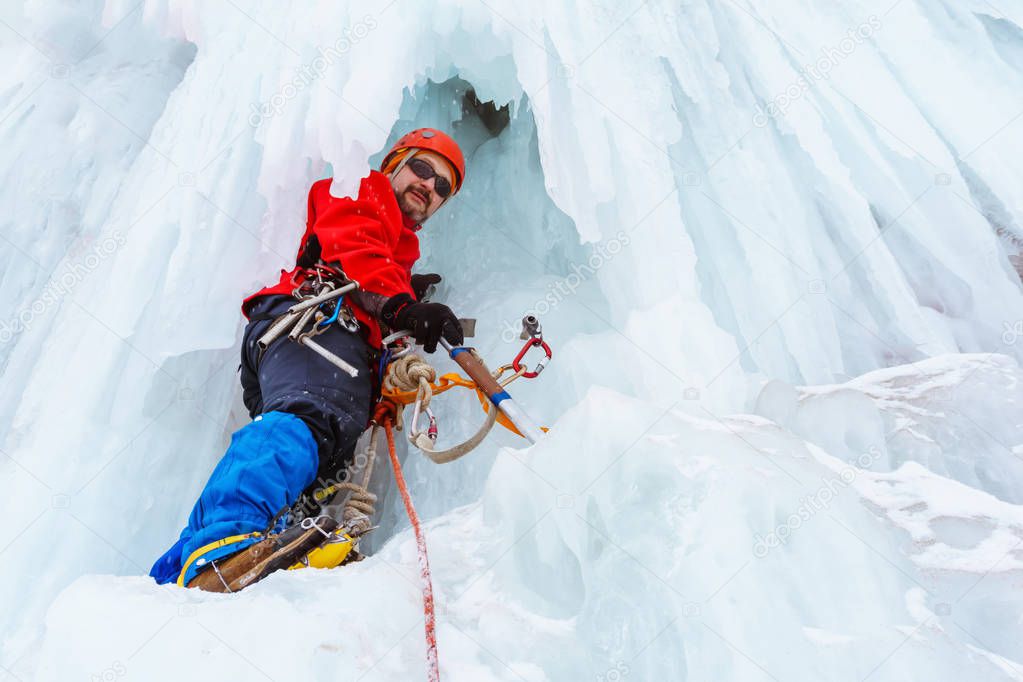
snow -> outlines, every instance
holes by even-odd
[[[515,383],[513,395],[552,431],[534,447],[498,432],[468,458],[439,468],[415,452],[402,452],[411,493],[425,525],[438,608],[438,650],[444,679],[1015,680],[1023,678],[1020,577],[1023,572],[1021,302],[1023,131],[1018,112],[1023,80],[1023,15],[1008,3],[873,0],[796,6],[758,0],[622,3],[432,2],[425,5],[162,0],[33,0],[0,9],[0,206],[0,381],[0,490],[0,680],[419,679],[426,673],[415,543],[383,465],[374,477],[383,499],[367,560],[338,571],[289,571],[230,597],[159,587],[142,576],[178,533],[194,498],[244,415],[236,379],[241,299],[292,264],[310,182],[333,174],[335,194],[348,193],[399,134],[423,124],[452,130],[468,154],[466,187],[424,229],[421,269],[445,275],[438,297],[478,323],[477,347],[494,365],[514,355],[521,316],[536,313],[556,355],[539,381]],[[450,395],[437,408],[444,442],[469,435],[483,418],[472,397]],[[507,111],[507,125],[473,105],[467,90]]]

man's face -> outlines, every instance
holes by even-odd
[[[418,177],[406,164],[391,180],[399,206],[403,214],[418,223],[424,222],[440,207],[444,200],[435,191],[436,176],[425,180]],[[454,182],[449,166],[442,156],[430,151],[424,150],[418,152],[414,158],[422,160],[430,164],[436,174],[446,179],[453,188]]]

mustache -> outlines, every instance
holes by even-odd
[[[431,199],[429,191],[425,189],[416,187],[410,187],[405,190],[405,194],[412,193],[418,195],[422,199],[424,203],[428,205],[431,203]]]

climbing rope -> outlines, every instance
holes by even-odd
[[[350,493],[345,502],[339,518],[352,537],[357,538],[372,529],[371,520],[374,515],[377,496],[369,491],[369,487],[375,463],[379,428],[375,423],[371,428],[369,437],[363,457],[365,461],[360,472],[356,472],[350,465],[345,474],[349,479],[315,491],[313,495],[316,502],[323,502],[333,497],[343,490]],[[336,508],[323,510],[329,515],[338,518]],[[356,473],[361,473],[360,482],[353,482]]]
[[[437,380],[436,369],[416,353],[407,353],[393,360],[387,365],[382,382],[382,392],[386,398],[403,406],[408,404],[407,393],[415,392],[415,399],[424,409],[428,408],[434,394],[432,383]],[[399,431],[403,428],[402,411],[397,411],[396,427]],[[438,393],[445,389],[438,388]]]
[[[439,661],[437,651],[434,598],[426,542],[419,519],[411,499],[396,452],[393,430],[393,419],[396,414],[395,406],[382,401],[378,406],[374,421],[383,424],[387,440],[389,455],[397,486],[416,539],[419,569],[423,597],[425,632],[427,655],[427,677],[430,682],[439,682]]]
[[[439,664],[436,639],[434,598],[425,537],[409,493],[397,455],[393,430],[402,428],[402,413],[405,406],[415,404],[414,414],[408,439],[436,463],[447,463],[464,455],[479,445],[502,416],[489,402],[474,382],[455,374],[447,374],[438,378],[436,369],[416,353],[404,353],[389,363],[382,381],[382,399],[378,402],[373,421],[374,425],[371,439],[375,439],[378,424],[383,424],[396,483],[416,539],[418,559],[423,595],[428,681],[439,682]],[[435,450],[433,446],[436,436],[435,420],[429,410],[430,403],[435,394],[443,392],[455,386],[474,388],[487,415],[483,424],[475,434],[462,443],[446,450]],[[486,370],[503,386],[528,373],[525,366],[515,367],[515,372],[502,382],[501,377],[513,365],[506,365],[493,372]],[[424,410],[430,417],[430,428],[425,432],[417,430],[417,420]],[[502,423],[509,429],[517,432],[514,426],[506,420]],[[475,350],[471,351],[485,369],[485,365]],[[365,476],[363,485],[368,485],[369,479]],[[521,360],[522,352],[514,363]]]
[[[434,463],[448,463],[463,456],[479,445],[497,422],[526,438],[507,415],[499,411],[496,397],[512,402],[502,388],[521,377],[534,378],[542,371],[551,357],[551,348],[542,340],[538,320],[529,316],[523,320],[525,345],[512,362],[493,371],[488,369],[480,356],[471,348],[450,349],[452,358],[459,352],[470,352],[478,363],[468,370],[465,364],[459,363],[476,381],[451,373],[438,377],[436,369],[420,356],[413,352],[411,344],[392,350],[387,344],[400,338],[401,332],[385,339],[385,352],[381,359],[381,397],[374,411],[371,441],[367,454],[374,452],[378,425],[382,424],[385,431],[392,468],[416,541],[423,596],[427,660],[427,675],[429,682],[440,682],[436,637],[434,598],[425,537],[409,493],[396,452],[394,429],[403,429],[403,408],[413,403],[414,409],[408,435],[410,442],[424,452]],[[430,408],[433,397],[456,386],[473,389],[486,413],[486,419],[475,434],[462,443],[445,450],[436,450],[434,446],[437,436],[436,421]],[[534,347],[542,349],[544,355],[531,372],[522,361],[527,352]],[[523,424],[531,442],[535,442],[533,432],[541,431],[520,416],[516,423]],[[357,490],[368,495],[369,474],[365,474],[361,487],[350,488],[354,500]],[[424,431],[418,429],[418,421],[424,411],[429,418],[429,427]],[[371,472],[372,460],[370,456],[366,468]],[[476,382],[485,384],[487,394]],[[511,374],[502,380],[502,376],[510,370]]]
[[[356,536],[362,535],[372,529],[371,520],[375,513],[375,503],[378,497],[367,490],[372,476],[376,453],[378,428],[375,424],[371,430],[365,454],[365,464],[362,470],[361,482],[357,484],[350,481],[343,482],[337,485],[339,490],[348,490],[350,495],[346,502],[343,512],[342,519],[345,526]]]

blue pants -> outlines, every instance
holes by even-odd
[[[199,548],[227,537],[266,530],[280,509],[294,505],[305,489],[319,487],[342,480],[357,440],[367,425],[372,398],[371,351],[361,336],[334,325],[314,340],[361,370],[355,379],[312,351],[282,336],[261,355],[256,343],[275,318],[296,302],[291,296],[266,296],[253,304],[243,338],[241,354],[241,379],[244,402],[254,420],[236,432],[226,453],[214,470],[193,509],[177,542],[154,565],[150,574],[160,584],[177,580],[185,561]],[[235,543],[202,554],[207,562],[246,546]],[[203,563],[191,565],[186,584]]]

